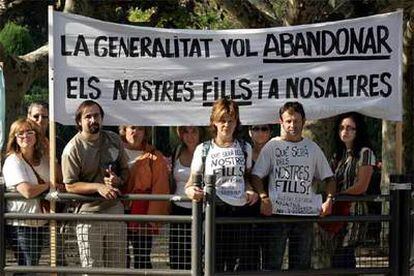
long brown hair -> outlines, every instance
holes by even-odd
[[[33,157],[35,161],[40,161],[43,155],[44,147],[43,145],[44,137],[41,133],[40,129],[39,129],[38,125],[29,119],[25,118],[21,118],[12,123],[9,134],[8,139],[6,152],[7,156],[11,154],[20,154],[21,152],[20,146],[18,144],[16,135],[24,126],[28,126],[29,129],[35,131],[36,141],[34,146],[34,150]]]

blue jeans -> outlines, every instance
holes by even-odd
[[[34,266],[38,265],[41,254],[42,247],[46,231],[46,227],[38,227],[16,226],[12,226],[8,225],[6,228],[7,238],[13,250],[15,257],[17,261],[18,265],[25,266]]]
[[[281,223],[273,224],[269,232],[268,246],[264,252],[263,257],[263,270],[280,270],[282,267],[284,254],[288,238],[289,240],[289,269],[296,269],[300,270],[309,269],[311,264],[311,254],[313,238],[313,222],[296,222],[294,223]]]

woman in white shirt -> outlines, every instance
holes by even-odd
[[[196,175],[214,175],[216,192],[216,216],[221,217],[248,217],[258,215],[259,209],[252,206],[258,201],[258,196],[249,183],[249,176],[252,165],[252,150],[250,144],[237,138],[240,125],[239,112],[237,103],[228,99],[220,99],[214,103],[210,119],[210,128],[213,135],[213,139],[197,146],[191,165],[191,176],[186,185],[186,193],[189,198],[198,201],[203,199],[204,195],[203,188],[195,186],[192,181]],[[244,238],[252,234],[249,225],[243,224],[218,224],[216,229],[216,271],[230,271],[228,272],[247,270],[256,264],[248,264],[251,244],[247,244]]]
[[[19,213],[42,213],[40,200],[35,198],[50,188],[50,183],[48,182],[49,168],[48,159],[44,157],[43,150],[43,137],[37,125],[28,119],[20,119],[11,124],[7,146],[7,156],[3,168],[3,173],[7,191],[20,193],[25,199],[13,199],[7,201],[7,211]],[[12,245],[18,264],[24,266],[36,266],[39,262],[42,245],[46,231],[45,225],[48,222],[44,220],[8,220],[6,227],[7,239]]]
[[[173,152],[172,159],[172,165],[171,192],[178,196],[185,196],[185,185],[190,176],[191,170],[190,168],[194,152],[196,147],[200,142],[201,128],[193,126],[179,126],[177,129],[177,133],[180,143]],[[191,223],[170,223],[170,242],[169,246],[170,266],[171,269],[183,269],[187,270],[191,269]],[[171,215],[192,215],[192,206],[191,202],[172,202]]]

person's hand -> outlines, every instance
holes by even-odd
[[[249,190],[244,194],[246,194],[246,198],[247,204],[251,206],[255,204],[259,198],[259,196],[255,191]]]
[[[97,191],[102,197],[109,200],[112,199],[116,199],[120,192],[118,189],[111,186],[105,185],[99,185],[99,187]]]
[[[262,198],[261,201],[260,211],[262,215],[267,216],[271,216],[272,214],[272,205],[271,201],[269,197],[264,197],[266,198]]]
[[[55,186],[57,191],[60,192],[66,192],[66,189],[65,184],[61,183],[56,183]]]
[[[321,209],[320,216],[323,217],[324,217],[331,214],[332,213],[333,203],[332,197],[328,197],[324,203],[322,204]]]
[[[105,185],[110,186],[117,187],[120,185],[121,181],[121,180],[115,173],[112,169],[112,166],[110,166],[106,171],[107,176],[105,176],[103,180]]]
[[[186,187],[185,192],[188,197],[193,200],[198,202],[202,200],[204,196],[204,190],[199,187],[192,185],[194,186],[190,186]]]

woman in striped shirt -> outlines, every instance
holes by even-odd
[[[376,161],[367,135],[363,116],[358,113],[353,112],[340,115],[337,121],[335,129],[338,134],[336,137],[336,152],[334,156],[333,164],[337,185],[337,194],[356,195],[361,195],[365,193],[368,188]],[[332,259],[332,266],[338,268],[355,268],[356,264],[355,253],[356,248],[366,232],[366,224],[362,223],[352,222],[344,225],[335,236],[336,246]],[[365,202],[337,202],[343,210],[342,214],[357,215],[367,214],[367,206]]]

